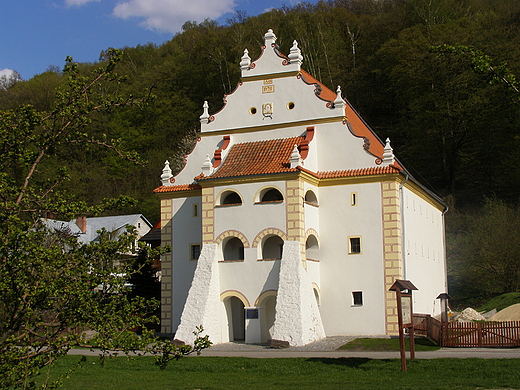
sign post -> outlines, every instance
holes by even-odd
[[[414,334],[413,319],[412,290],[418,290],[409,280],[396,280],[390,288],[390,291],[395,291],[396,295],[398,315],[399,337],[400,343],[401,371],[407,371],[406,362],[404,328],[409,328],[410,344],[410,357],[413,361],[415,358],[415,353]]]

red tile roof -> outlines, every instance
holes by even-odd
[[[183,191],[196,190],[201,189],[200,185],[196,183],[190,183],[192,184],[188,184],[169,186],[165,186],[163,185],[153,190],[154,193],[173,192]]]
[[[397,167],[391,165],[389,166],[382,166],[367,168],[336,171],[321,172],[317,172],[316,176],[321,179],[337,178],[344,177],[368,176],[373,175],[387,174],[398,173],[402,171]]]
[[[239,143],[232,146],[222,164],[213,174],[207,177],[199,176],[195,180],[200,180],[243,176],[260,175],[289,172],[297,172],[295,168],[291,169],[289,160],[295,145],[300,146],[304,139],[303,137],[294,137],[285,139],[276,139],[252,142]]]

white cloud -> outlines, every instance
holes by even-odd
[[[100,2],[99,1],[101,0],[65,0],[65,4],[70,7],[71,6],[81,6],[89,2],[96,1]]]
[[[141,25],[147,29],[174,33],[180,31],[183,24],[187,21],[195,21],[200,22],[207,18],[216,19],[224,14],[228,12],[232,12],[235,5],[235,0],[127,0],[116,5],[113,11],[114,16],[124,19],[135,17],[144,19]],[[87,0],[66,0],[69,1],[89,1]]]

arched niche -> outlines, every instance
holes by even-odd
[[[217,206],[233,206],[242,205],[243,202],[241,197],[239,193],[235,191],[231,190],[225,190],[218,196],[217,201]]]
[[[283,194],[278,188],[271,186],[260,189],[255,197],[255,203],[279,203],[283,202],[284,198]]]
[[[305,246],[306,250],[306,256],[307,260],[311,260],[318,261],[319,259],[319,243],[317,237],[313,234],[311,234],[307,237]]]
[[[229,237],[223,240],[221,245],[222,249],[223,261],[244,261],[244,244],[239,238],[235,237]]]
[[[309,204],[314,206],[318,206],[318,199],[314,191],[312,190],[307,190],[305,194],[304,201]]]
[[[269,235],[264,237],[262,241],[261,250],[261,259],[277,260],[282,259],[283,247],[284,242],[282,238],[277,235]]]

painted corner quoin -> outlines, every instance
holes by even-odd
[[[162,256],[162,332],[174,334],[178,340],[191,343],[194,326],[202,325],[213,343],[244,341],[248,343],[273,343],[279,346],[304,345],[329,335],[396,335],[398,328],[395,295],[389,289],[396,279],[410,279],[417,287],[413,305],[416,311],[434,316],[440,314],[440,305],[435,298],[446,291],[443,219],[446,208],[441,200],[412,177],[395,156],[389,139],[382,141],[343,96],[339,86],[331,90],[303,69],[305,55],[295,40],[287,56],[278,49],[274,32],[268,29],[260,57],[252,60],[247,49],[237,63],[241,70],[241,80],[234,91],[224,97],[224,107],[213,113],[207,102],[201,102],[200,135],[192,151],[185,157],[182,169],[174,174],[166,161],[161,176],[161,186],[154,190],[161,201],[162,244],[172,246],[172,253]],[[437,256],[423,257],[419,251],[406,250],[404,246],[424,248]],[[189,246],[200,242],[200,257],[195,262]],[[194,204],[200,204],[200,214],[193,213]],[[351,247],[353,237],[357,239],[355,250]]]

